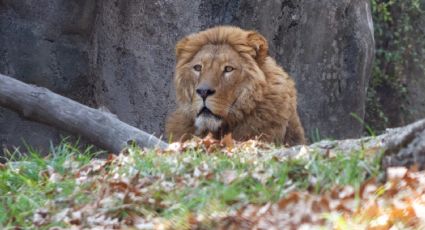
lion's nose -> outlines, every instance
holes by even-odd
[[[208,96],[209,96],[213,95],[215,92],[215,90],[214,89],[206,88],[200,88],[196,89],[197,94],[203,98],[204,101]]]

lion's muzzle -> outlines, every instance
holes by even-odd
[[[198,134],[206,131],[212,132],[216,132],[222,125],[222,119],[220,116],[216,115],[210,110],[206,107],[204,106],[197,115],[196,119],[195,120],[195,126]]]

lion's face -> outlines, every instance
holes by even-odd
[[[182,39],[176,46],[177,60],[175,82],[178,106],[194,121],[197,134],[207,131],[215,132],[221,127],[234,125],[242,120],[245,114],[249,114],[255,106],[255,99],[261,100],[262,94],[260,85],[265,84],[265,76],[258,64],[267,56],[267,44],[264,38],[256,32],[242,30],[230,27],[222,27],[217,29],[209,30]]]
[[[195,125],[198,131],[201,132],[206,130],[214,132],[221,127],[228,117],[232,110],[238,98],[238,94],[237,85],[243,82],[241,57],[229,45],[206,45],[195,55],[192,61],[187,64],[187,68],[190,69],[190,74],[194,81],[194,92],[192,92],[192,110],[197,114],[192,114],[195,118]]]
[[[255,94],[259,94],[259,92],[254,92],[258,83],[264,80],[263,74],[255,63],[256,68],[251,67],[256,61],[249,56],[243,57],[230,46],[226,44],[216,45],[209,44],[204,46],[194,55],[192,60],[186,63],[180,70],[178,74],[179,80],[185,84],[179,84],[178,91],[186,92],[187,97],[181,101],[194,119],[196,128],[198,133],[209,131],[214,132],[224,125],[228,125],[232,123],[236,123],[238,119],[243,117],[243,113],[249,113],[250,106],[255,98]]]

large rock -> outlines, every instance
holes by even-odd
[[[178,0],[174,1],[158,0],[151,1],[105,0],[100,1],[64,0],[57,1],[47,0],[28,1],[18,0],[2,0],[0,4],[0,42],[0,67],[0,71],[28,82],[48,87],[52,90],[90,105],[105,106],[122,120],[159,136],[163,131],[166,114],[174,107],[174,94],[172,86],[175,42],[187,34],[219,24],[231,24],[260,31],[268,38],[272,56],[289,71],[296,81],[299,93],[299,112],[308,135],[318,129],[322,136],[340,138],[359,136],[362,131],[361,125],[349,113],[355,113],[362,117],[364,113],[364,97],[373,57],[374,45],[369,0],[292,1],[288,0],[267,1],[260,4],[255,0],[239,1],[212,1]],[[8,116],[0,125],[0,129],[8,143],[15,143],[22,134],[30,144],[35,143],[33,138],[23,135],[31,130],[52,130],[45,127],[34,128],[34,124],[20,120],[14,113],[2,111]],[[43,134],[45,141],[57,134]],[[26,126],[15,130],[10,127]]]

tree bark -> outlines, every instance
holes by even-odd
[[[30,85],[4,75],[0,74],[0,106],[16,111],[28,119],[44,123],[64,130],[74,134],[83,136],[97,146],[112,152],[117,153],[129,144],[134,142],[141,147],[165,149],[168,145],[156,137],[129,125],[121,121],[112,114],[88,107],[72,100],[54,93],[45,88]]]

